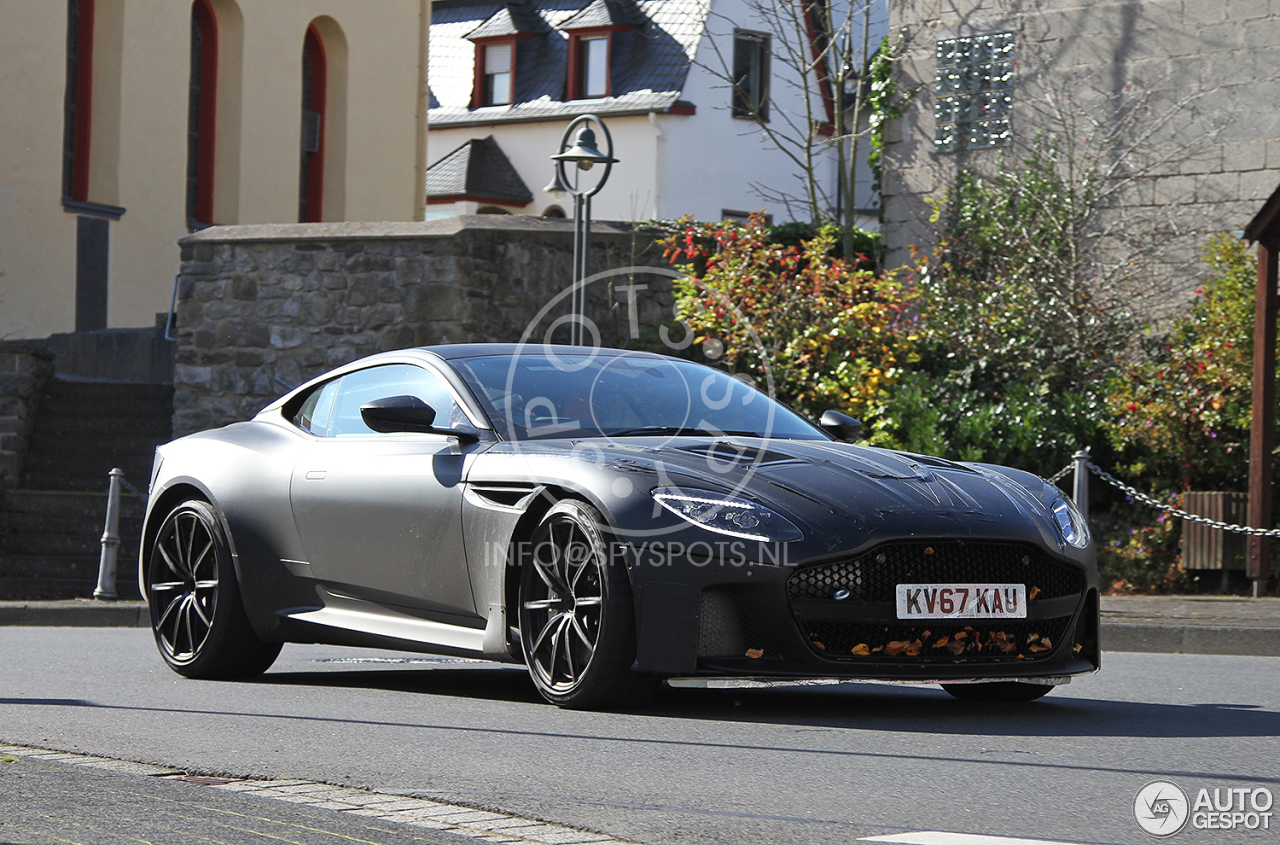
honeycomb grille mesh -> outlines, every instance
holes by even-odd
[[[921,541],[882,545],[855,558],[797,570],[788,580],[788,595],[793,600],[833,599],[838,590],[847,590],[849,599],[866,602],[894,602],[896,585],[900,583],[974,583],[1025,584],[1029,593],[1038,588],[1037,597],[1045,599],[1080,594],[1084,588],[1084,575],[1066,566],[1052,561],[1033,547],[998,543],[965,543],[953,541]]]

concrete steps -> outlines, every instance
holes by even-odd
[[[41,395],[20,488],[0,493],[0,599],[62,598],[91,595],[96,583],[107,498],[108,473],[114,466],[124,469],[127,481],[143,492],[148,484],[154,449],[171,437],[172,386],[76,381],[53,379]],[[144,500],[127,494],[122,498],[117,592],[123,598],[137,596],[135,572]]]

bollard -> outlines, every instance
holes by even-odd
[[[1088,488],[1088,464],[1091,460],[1088,450],[1083,448],[1072,457],[1075,463],[1073,493],[1072,500],[1087,522],[1089,515]]]
[[[111,469],[107,503],[106,522],[101,542],[102,547],[98,583],[92,597],[101,600],[113,600],[117,598],[116,585],[117,558],[120,542],[118,533],[119,511],[121,495],[121,483],[125,474],[119,467]]]

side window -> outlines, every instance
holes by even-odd
[[[294,424],[306,431],[318,436],[325,436],[328,427],[338,386],[338,380],[333,380],[313,390],[293,417]]]
[[[391,364],[354,372],[342,377],[337,383],[337,393],[326,435],[334,437],[371,435],[375,433],[364,422],[360,414],[360,406],[375,399],[404,395],[414,395],[436,410],[436,425],[442,428],[450,428],[467,419],[454,401],[451,392],[437,375],[425,369],[413,365]]]

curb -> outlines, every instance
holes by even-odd
[[[1101,628],[1101,643],[1103,651],[1136,652],[1280,657],[1280,627],[1233,627],[1198,625],[1162,625],[1135,623],[1110,623],[1103,621]]]
[[[0,602],[0,626],[95,627],[150,627],[150,618],[146,603],[139,601],[120,601],[116,602],[83,599],[68,601]]]

